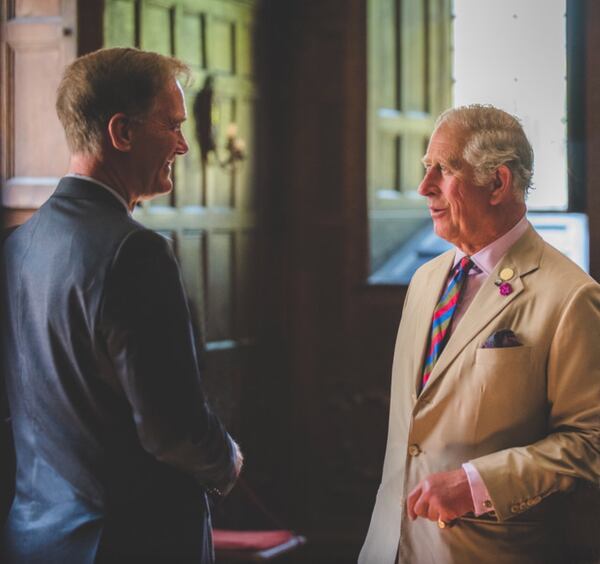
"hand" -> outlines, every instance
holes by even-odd
[[[418,517],[423,517],[433,521],[441,520],[447,522],[451,521],[469,512],[474,510],[473,502],[469,484],[465,470],[461,468],[456,470],[432,474],[420,481],[418,485],[412,490],[407,499],[407,509],[410,517],[413,521]]]
[[[241,472],[244,459],[238,444],[230,437],[231,442],[234,452],[234,470],[235,474],[230,481],[230,482],[217,488],[213,488],[208,491],[212,494],[220,497],[228,495],[233,488]]]
[[[234,446],[235,456],[235,466],[236,478],[240,475],[243,464],[244,459],[238,444],[234,441],[232,440]]]

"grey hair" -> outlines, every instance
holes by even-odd
[[[533,165],[534,159],[533,150],[525,134],[519,119],[512,115],[491,105],[475,104],[448,109],[438,117],[435,125],[436,129],[442,125],[457,126],[466,136],[462,157],[474,170],[474,179],[477,185],[488,184],[499,166],[506,165],[512,173],[514,187],[524,198],[532,188]]]

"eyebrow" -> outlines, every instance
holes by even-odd
[[[461,165],[462,161],[460,157],[453,155],[446,158],[438,159],[438,162],[455,170],[459,170],[463,167]],[[425,155],[421,159],[421,163],[425,166],[431,164],[432,160]]]

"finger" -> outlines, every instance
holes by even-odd
[[[416,519],[417,515],[414,510],[414,506],[421,494],[421,490],[420,486],[418,486],[412,490],[407,499],[407,511],[409,516],[412,520]]]
[[[440,517],[440,512],[438,507],[434,504],[429,503],[427,513],[427,517],[430,521],[434,521],[437,522]]]
[[[420,496],[415,503],[414,510],[415,516],[419,516],[421,517],[428,518],[429,505],[428,501],[424,495],[420,495]]]

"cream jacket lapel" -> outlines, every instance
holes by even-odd
[[[457,326],[451,335],[430,376],[428,384],[421,394],[426,396],[430,394],[435,385],[435,381],[442,376],[449,366],[472,340],[478,337],[493,320],[520,295],[524,288],[522,277],[538,268],[544,245],[543,240],[531,227],[528,232],[511,248],[507,254],[498,264],[482,286]],[[495,282],[499,277],[499,272],[507,266],[511,267],[515,273],[510,282],[513,292],[506,296],[501,295]]]

